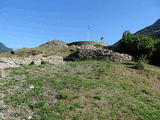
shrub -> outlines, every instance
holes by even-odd
[[[129,54],[133,56],[137,59],[138,59],[142,56],[146,56],[146,59],[150,60],[149,61],[149,63],[155,64],[159,64],[159,59],[157,58],[160,58],[160,39],[155,39],[151,37],[142,35],[133,35],[129,32],[127,31],[123,33],[123,36],[121,40],[110,48],[117,52]]]
[[[133,35],[129,32],[125,32],[123,35],[122,40],[119,41],[116,46],[115,50],[119,52],[130,54],[137,58],[137,59],[143,55],[143,56],[147,56],[147,58],[150,58],[153,52],[155,47],[156,41],[150,37],[146,36],[137,35]]]
[[[140,57],[138,61],[135,65],[135,68],[138,69],[142,70],[146,69],[146,64],[147,62],[146,57],[142,57],[144,56]]]

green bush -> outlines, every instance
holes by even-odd
[[[127,31],[123,33],[123,37],[122,38],[119,42],[114,45],[113,45],[112,49],[117,52],[129,54],[133,56],[138,60],[141,56],[146,56],[146,59],[148,59],[150,64],[151,62],[152,64],[156,63],[159,64],[158,62],[160,59],[160,39],[155,39],[151,37],[142,35],[133,35],[129,32]]]
[[[146,64],[147,62],[146,57],[142,57],[144,56],[140,57],[138,61],[135,65],[135,68],[138,69],[142,70],[146,69]]]
[[[137,59],[143,55],[143,56],[147,56],[147,58],[150,58],[152,54],[155,49],[155,47],[156,41],[150,37],[146,36],[137,35],[133,35],[129,32],[124,32],[123,35],[122,40],[119,41],[115,47],[115,50],[119,52],[124,53],[130,54],[137,58]]]

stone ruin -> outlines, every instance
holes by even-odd
[[[113,51],[106,48],[100,47],[96,47],[92,45],[85,45],[77,47],[78,48],[75,56],[80,60],[99,60],[110,61],[121,62],[125,62],[132,61],[133,59],[133,57],[127,54],[121,54]]]
[[[96,46],[93,44],[89,44],[85,42],[80,43],[79,41],[77,45],[74,45],[77,49],[77,51],[69,56],[65,58],[64,58],[61,56],[57,56],[53,55],[49,56],[46,57],[44,53],[39,52],[35,51],[31,51],[30,55],[29,55],[22,57],[18,57],[14,56],[14,55],[16,51],[10,51],[11,56],[9,57],[0,58],[0,68],[2,69],[10,67],[18,67],[22,65],[34,65],[32,64],[40,65],[43,60],[52,64],[62,64],[66,62],[66,61],[75,60],[101,60],[108,61],[125,62],[132,61],[133,59],[133,57],[129,55],[125,54],[121,54],[108,49],[106,46],[102,47],[103,46]],[[60,40],[56,40],[48,42],[47,43],[40,46],[47,47],[52,47],[56,46],[63,47],[68,47],[73,46],[70,44],[70,46],[69,46],[64,42]],[[94,41],[93,43],[95,43]]]

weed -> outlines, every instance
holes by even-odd
[[[40,101],[38,102],[33,105],[35,109],[36,108],[40,108],[44,106],[45,105],[45,101]]]
[[[39,116],[38,120],[64,120],[64,118],[54,112],[54,109],[49,107],[42,107],[38,113],[39,113],[40,117]],[[35,117],[34,120],[37,120],[37,117]]]
[[[56,98],[60,100],[63,100],[61,99],[65,100],[70,98],[70,95],[68,93],[64,92],[59,94],[58,94]]]
[[[93,99],[100,100],[103,98],[100,96],[96,96],[94,97],[93,98]]]
[[[54,110],[60,113],[65,112],[69,109],[68,108],[62,101],[57,101],[59,102],[55,104]]]
[[[79,102],[77,103],[76,103],[70,106],[70,110],[75,110],[77,108],[83,108]]]

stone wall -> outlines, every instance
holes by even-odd
[[[11,67],[18,67],[22,65],[29,65],[34,64],[39,65],[44,61],[48,62],[52,64],[61,64],[65,63],[65,61],[81,60],[99,60],[112,61],[121,62],[125,62],[133,60],[132,56],[125,54],[121,54],[108,49],[107,47],[97,46],[93,45],[95,44],[88,45],[84,45],[84,44],[82,45],[76,45],[77,51],[70,55],[66,58],[64,58],[61,56],[54,56],[56,55],[47,56],[42,52],[41,52],[34,50],[30,52],[29,53],[27,56],[19,57],[15,56],[16,52],[17,51],[11,51],[11,53],[10,57],[8,57],[0,58],[0,67],[1,69]],[[55,46],[68,47],[66,48],[70,49],[67,45],[67,44],[62,41],[60,41],[54,40],[40,46],[50,47]]]
[[[79,60],[99,60],[112,61],[121,62],[125,62],[133,60],[133,57],[129,55],[125,54],[121,54],[108,49],[107,48],[97,47],[90,45],[82,45],[84,46],[79,46],[77,51],[76,56],[77,56]]]
[[[33,64],[40,65],[42,62],[43,61],[53,64],[64,64],[63,57],[61,56],[50,56],[46,57],[42,54],[40,54],[38,55],[26,57],[16,57],[12,56],[14,57],[4,58],[0,58],[0,68],[2,69],[12,67],[18,67],[22,65],[31,65]]]

